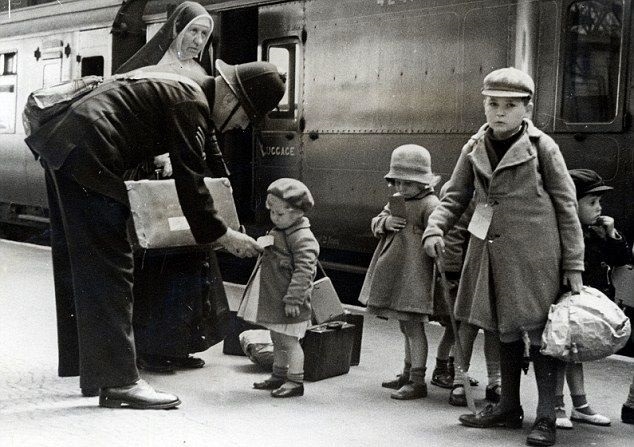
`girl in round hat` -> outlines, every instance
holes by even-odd
[[[371,230],[380,241],[373,255],[361,292],[359,300],[367,305],[368,312],[383,318],[397,319],[404,337],[405,353],[405,367],[399,379],[403,385],[390,396],[395,399],[406,400],[426,397],[427,391],[425,376],[428,347],[424,324],[433,313],[434,305],[431,290],[433,266],[433,259],[426,254],[421,243],[421,238],[429,216],[439,201],[433,191],[440,178],[432,173],[430,153],[424,147],[413,144],[398,146],[392,153],[389,172],[385,177],[390,185],[397,191],[381,213],[371,220]]]

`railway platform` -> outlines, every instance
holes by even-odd
[[[457,416],[468,411],[447,404],[448,391],[429,384],[429,397],[420,400],[400,401],[389,399],[390,390],[381,388],[380,381],[393,377],[402,365],[401,337],[396,324],[366,317],[360,365],[351,367],[349,374],[317,382],[307,382],[305,397],[274,400],[267,393],[251,389],[251,384],[267,375],[245,357],[223,355],[221,343],[201,354],[207,363],[205,368],[162,375],[142,372],[142,376],[153,386],[178,394],[183,403],[178,409],[166,411],[115,410],[98,407],[98,399],[81,397],[77,378],[57,378],[56,333],[52,268],[49,248],[0,240],[0,427],[0,447],[92,446],[264,446],[298,445],[322,447],[331,446],[522,446],[534,420],[536,393],[532,371],[522,378],[522,397],[526,418],[522,429],[497,429],[481,430],[460,426]],[[610,428],[576,424],[573,430],[558,432],[558,446],[595,446],[622,447],[633,444],[634,427],[620,422],[620,413],[634,370],[634,360],[620,355],[585,365],[588,399],[596,409],[613,419]],[[483,399],[486,380],[481,336],[477,338],[471,375],[481,382],[474,390],[477,399]],[[428,331],[430,341],[429,372],[434,367],[436,346],[443,330],[440,326],[430,323]]]

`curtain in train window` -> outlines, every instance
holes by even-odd
[[[610,123],[616,116],[619,91],[620,59],[622,43],[623,20],[623,0],[588,0],[571,2],[566,12],[565,33],[565,60],[563,77],[562,118],[569,123]]]
[[[15,133],[16,100],[17,68],[17,63],[16,52],[10,53],[0,53],[0,133]]]

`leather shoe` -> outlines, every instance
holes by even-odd
[[[271,392],[271,396],[275,398],[285,398],[297,396],[303,396],[304,392],[304,388],[303,384],[297,384],[291,387],[287,387],[281,386]]]
[[[555,444],[556,440],[556,425],[555,420],[544,417],[537,419],[532,428],[530,433],[527,438],[526,444],[530,446],[551,446]]]
[[[140,409],[169,409],[178,406],[181,402],[177,396],[159,391],[155,390],[143,380],[139,380],[134,384],[120,387],[102,388],[99,403],[100,407],[115,408],[126,407]]]
[[[272,376],[261,382],[257,382],[253,384],[253,389],[264,390],[275,390],[281,387],[285,383],[285,379],[276,377]]]
[[[148,355],[144,356],[137,356],[137,367],[142,370],[159,373],[174,373],[175,371],[173,363],[164,357],[160,356],[153,356]]]
[[[462,407],[467,407],[467,402],[463,384],[455,384],[449,396],[449,404],[453,406]],[[462,392],[457,392],[458,388],[462,390]]]
[[[184,369],[195,369],[204,367],[205,363],[203,359],[197,357],[189,356],[187,357],[165,357],[166,360],[171,363],[174,367]]]
[[[398,390],[399,389],[408,382],[408,378],[401,374],[399,374],[396,379],[382,382],[382,387],[392,389]]]
[[[100,395],[100,391],[98,387],[81,387],[81,392],[84,397],[96,397]]]
[[[488,404],[478,414],[464,414],[459,417],[459,421],[466,426],[478,428],[486,428],[502,426],[509,428],[521,428],[524,415],[521,406],[515,409],[508,411],[501,411],[497,405]]]
[[[410,400],[427,397],[427,388],[426,384],[422,383],[423,384],[410,382],[400,387],[396,392],[392,393],[390,397],[393,399],[402,400]]]

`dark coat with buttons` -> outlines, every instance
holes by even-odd
[[[460,217],[473,197],[476,203],[493,207],[493,215],[485,241],[472,236],[467,251],[455,309],[463,309],[471,322],[487,330],[498,331],[505,342],[519,339],[523,330],[529,331],[544,327],[547,318],[549,307],[557,298],[560,286],[562,270],[583,270],[584,243],[581,228],[578,218],[575,189],[559,149],[555,142],[527,120],[523,134],[509,149],[496,168],[492,171],[485,145],[486,125],[464,146],[441,203],[431,215],[424,236],[444,235]]]

